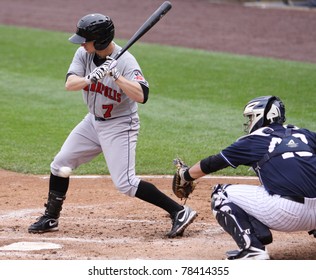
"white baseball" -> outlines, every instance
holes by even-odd
[[[59,177],[67,178],[71,175],[72,171],[72,169],[70,167],[64,166],[60,168],[58,174]]]

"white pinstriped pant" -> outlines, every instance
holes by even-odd
[[[305,198],[305,203],[303,204],[282,198],[278,195],[270,195],[263,186],[245,185],[228,185],[225,189],[229,201],[230,201],[237,205],[250,215],[256,218],[267,226],[273,230],[287,232],[316,230],[316,198]]]

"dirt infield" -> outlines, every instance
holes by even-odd
[[[81,178],[72,178],[60,220],[60,228],[58,232],[41,235],[27,234],[27,228],[43,211],[47,195],[48,178],[44,176],[26,175],[0,170],[0,206],[0,259],[5,260],[34,259],[62,260],[115,259],[171,259],[222,260],[225,251],[236,248],[235,242],[218,226],[211,213],[209,203],[210,187],[217,183],[258,183],[256,178],[225,178],[209,177],[201,179],[197,189],[187,204],[198,211],[199,215],[195,222],[186,230],[182,238],[169,239],[164,236],[171,228],[170,218],[161,210],[137,199],[129,198],[117,192],[108,177]],[[215,4],[211,1],[199,0],[174,0],[172,12],[155,29],[144,37],[143,41],[197,48],[209,50],[262,56],[316,63],[316,19],[314,10],[276,9],[245,8],[240,4]],[[130,0],[106,1],[94,1],[93,10],[88,1],[78,0],[60,0],[50,1],[36,0],[1,0],[0,23],[36,27],[73,32],[75,23],[81,15],[95,11],[110,14],[116,24],[117,38],[129,38],[144,20],[144,14],[149,15],[162,1],[142,1],[142,8],[138,6],[139,1]],[[290,234],[273,232],[274,241],[268,248],[271,258],[279,260],[316,260],[316,240],[304,232]],[[6,246],[18,242],[39,242],[59,244],[62,248],[28,251],[7,249]],[[174,198],[170,188],[171,177],[155,178],[146,178],[167,194]]]
[[[156,259],[165,260],[172,259],[219,260],[223,259],[225,251],[236,248],[235,244],[232,240],[220,227],[211,215],[209,199],[210,195],[210,187],[216,183],[240,182],[257,183],[257,179],[247,178],[223,179],[215,177],[208,177],[201,179],[194,194],[187,204],[197,210],[199,215],[195,222],[188,227],[182,238],[169,239],[164,236],[171,228],[170,219],[165,212],[140,200],[127,197],[117,192],[108,177],[96,178],[72,178],[69,191],[60,220],[60,228],[58,232],[42,234],[28,234],[27,228],[43,211],[43,204],[46,199],[48,178],[44,176],[24,175],[0,170],[1,207],[0,214],[1,223],[0,228],[0,259],[64,260],[131,259]],[[274,242],[269,247],[270,256],[274,259],[316,259],[315,240],[305,232],[289,234],[274,232]],[[20,250],[3,250],[6,246],[18,242],[41,242],[57,244],[62,248],[54,249],[26,251]],[[147,178],[167,194],[176,199],[170,190],[171,178]]]

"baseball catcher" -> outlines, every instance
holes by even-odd
[[[189,196],[194,190],[196,186],[196,181],[189,181],[185,180],[184,176],[185,170],[186,172],[189,168],[180,158],[176,158],[173,162],[177,169],[174,175],[172,185],[172,189],[175,195],[182,200],[183,199],[185,199],[184,205]]]
[[[271,259],[266,246],[273,242],[272,230],[284,232],[306,231],[311,235],[316,236],[316,132],[289,124],[285,124],[285,106],[278,96],[260,96],[249,101],[244,107],[243,114],[246,120],[245,125],[246,134],[239,138],[216,154],[200,160],[190,167],[181,167],[178,171],[180,185],[184,185],[183,178],[187,182],[194,181],[204,176],[229,167],[247,166],[252,168],[260,181],[260,185],[238,184],[216,184],[211,195],[211,207],[212,213],[220,226],[232,237],[239,249],[226,252],[227,260],[266,260]]]

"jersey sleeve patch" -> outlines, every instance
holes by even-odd
[[[144,85],[148,86],[148,84],[141,72],[138,70],[137,70],[133,72],[133,80],[139,82],[139,83],[143,83]]]

